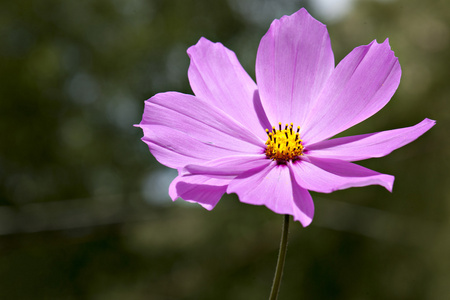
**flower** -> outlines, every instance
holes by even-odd
[[[370,117],[387,104],[399,85],[401,74],[400,65],[387,40],[380,44],[375,41],[353,49],[336,67],[326,26],[313,18],[304,8],[295,13],[273,21],[268,31],[261,40],[256,57],[256,84],[240,64],[234,53],[222,45],[202,38],[187,51],[191,61],[188,72],[189,81],[195,96],[176,92],[159,93],[146,101],[142,121],[138,126],[144,130],[143,140],[157,160],[164,165],[178,170],[178,175],[170,185],[169,194],[173,200],[179,198],[200,204],[208,210],[213,209],[224,193],[236,193],[241,202],[256,205],[264,205],[276,213],[291,215],[305,227],[311,223],[314,212],[314,205],[309,191],[328,193],[336,190],[378,184],[392,192],[394,177],[365,168],[351,162],[385,155],[413,141],[432,127],[436,122],[428,119],[410,127],[368,134],[330,139],[337,134]]]

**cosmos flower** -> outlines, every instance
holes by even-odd
[[[213,209],[224,193],[236,193],[241,202],[256,205],[264,205],[276,213],[291,215],[305,227],[311,223],[314,212],[314,205],[309,191],[328,193],[336,190],[377,184],[392,192],[394,177],[365,168],[352,162],[385,155],[413,141],[432,127],[436,122],[428,119],[410,127],[368,134],[330,139],[337,134],[372,116],[387,104],[399,85],[401,74],[400,65],[387,40],[380,44],[375,41],[354,49],[335,67],[334,58],[326,26],[311,17],[304,8],[291,15],[274,21],[261,40],[256,57],[256,84],[243,68],[234,53],[222,45],[202,38],[187,51],[191,60],[188,75],[194,95],[171,92],[157,94],[146,101],[142,120],[138,127],[143,129],[144,135],[142,139],[148,146],[150,151],[161,164],[178,170],[178,175],[170,185],[169,194],[173,200],[179,198],[200,204],[208,210]]]

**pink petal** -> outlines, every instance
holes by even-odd
[[[262,103],[271,124],[286,123],[293,122],[295,126],[302,126],[303,122],[334,68],[334,58],[326,26],[311,17],[305,9],[302,9],[292,15],[283,17],[279,20],[274,20],[265,36],[261,39],[256,60],[256,76]]]
[[[264,142],[242,125],[231,118],[222,111],[212,106],[204,101],[193,96],[174,92],[169,92],[156,95],[145,102],[145,108],[142,121],[138,126],[142,128],[144,132],[143,141],[147,143],[152,153],[160,163],[173,168],[180,168],[191,163],[197,163],[221,157],[245,153],[261,154],[265,146]]]
[[[227,189],[227,193],[236,193],[239,197],[240,201],[246,203],[256,205],[264,205],[276,213],[281,214],[289,214],[294,216],[294,220],[300,221],[305,228],[311,223],[314,212],[314,207],[311,196],[308,191],[298,185],[293,179],[288,168],[284,165],[279,165],[275,162],[271,162],[266,168],[258,172],[251,171],[243,174],[231,181]]]
[[[220,43],[213,43],[202,37],[197,44],[188,49],[188,54],[191,60],[190,66],[188,72],[190,84],[195,95],[227,113],[234,119],[244,125],[261,138],[266,139],[264,129],[267,128],[267,119],[260,103],[256,85],[252,79],[241,66],[235,54]]]
[[[379,173],[374,171],[352,163],[344,161],[329,159],[315,158],[309,157],[309,162],[307,159],[298,161],[289,165],[298,184],[309,190],[324,193],[329,193],[338,190],[354,187],[358,187],[370,185],[380,185],[392,192],[394,176]]]
[[[368,134],[346,137],[338,138],[324,141],[308,146],[308,155],[311,156],[325,158],[332,158],[349,161],[354,161],[377,157],[381,157],[387,155],[393,151],[413,141],[423,134],[436,124],[435,120],[425,119],[414,126],[398,129]]]
[[[169,192],[173,200],[180,197],[187,201],[195,202],[199,203],[210,211],[217,203],[226,190],[226,186],[239,174],[257,169],[261,169],[268,165],[271,161],[267,159],[263,153],[259,155],[241,155],[222,158],[206,162],[200,165],[188,165],[181,171],[179,176],[172,182]]]
[[[401,74],[400,65],[389,45],[388,40],[380,45],[375,41],[368,45],[357,47],[341,61],[329,78],[313,109],[309,114],[302,131],[303,140],[308,144],[312,144],[333,136],[366,119],[374,114],[387,104],[399,85]]]
[[[226,191],[227,186],[231,180],[226,178],[219,179],[201,175],[193,175],[189,176],[177,176],[172,182],[169,188],[169,194],[173,201],[181,197],[185,201],[198,203],[208,210],[212,210]]]
[[[239,155],[227,157],[223,157],[215,160],[205,162],[201,164],[197,165],[192,164],[185,167],[182,172],[186,172],[190,174],[198,174],[212,176],[236,176],[240,174],[251,170],[258,169],[258,170],[263,168],[270,164],[271,160],[267,159],[265,154],[260,154],[258,155]]]

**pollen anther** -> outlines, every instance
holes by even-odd
[[[267,147],[265,151],[266,156],[270,159],[275,160],[280,163],[285,163],[288,161],[296,160],[299,156],[303,155],[303,151],[304,147],[301,140],[299,135],[300,127],[297,127],[296,133],[293,130],[293,123],[286,124],[283,130],[281,122],[278,125],[279,130],[276,130],[274,126],[271,133],[267,128],[266,132],[268,136],[268,140],[266,142]]]

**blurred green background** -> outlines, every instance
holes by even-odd
[[[241,204],[234,195],[225,196],[213,211],[208,212],[197,205],[170,201],[166,188],[175,173],[157,163],[141,140],[142,132],[132,126],[140,121],[144,100],[159,92],[171,90],[191,93],[187,78],[188,58],[185,51],[202,36],[222,43],[234,51],[247,71],[254,77],[255,57],[259,41],[274,19],[306,7],[314,17],[327,24],[337,62],[355,47],[388,37],[403,69],[401,85],[390,103],[375,116],[345,133],[358,134],[414,125],[426,117],[438,120],[437,125],[417,141],[384,158],[364,161],[362,165],[396,176],[393,194],[377,186],[350,189],[329,194],[314,194],[316,215],[311,226],[304,228],[297,222],[291,225],[290,240],[280,299],[450,299],[450,183],[449,179],[450,65],[450,2],[409,0],[376,1],[204,0],[125,0],[61,1],[1,0],[0,8],[0,299],[268,299],[277,254],[282,218],[265,208]]]

